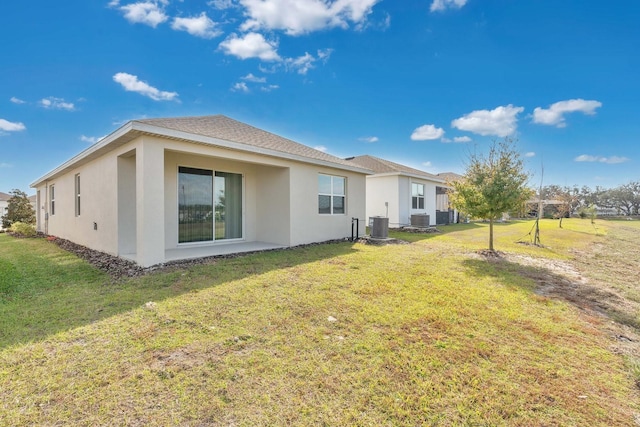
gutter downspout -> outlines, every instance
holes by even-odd
[[[45,194],[44,221],[44,231],[45,235],[48,235],[48,226],[49,214],[48,210],[49,204],[49,188],[48,181],[45,181]]]

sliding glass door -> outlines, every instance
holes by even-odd
[[[178,176],[178,220],[179,224],[178,241],[182,243],[242,238],[242,175],[195,168],[179,167]]]
[[[216,204],[215,209],[215,239],[217,240],[242,238],[242,175],[238,174],[221,172],[215,172],[215,200]]]

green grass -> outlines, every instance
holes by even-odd
[[[263,253],[116,282],[44,240],[14,239],[0,234],[0,425],[520,425],[634,425],[633,416],[639,410],[632,373],[622,357],[611,352],[609,338],[599,330],[600,319],[586,316],[569,304],[535,294],[535,283],[516,264],[487,262],[473,252],[487,246],[485,224],[446,226],[443,233],[431,235],[400,235],[415,242],[409,245],[374,246],[342,243]],[[560,230],[548,223],[542,236],[550,249],[514,243],[531,228],[531,221],[496,226],[496,250],[546,259],[571,259],[569,248],[587,251],[595,244],[606,244],[617,224],[597,233],[576,220]]]

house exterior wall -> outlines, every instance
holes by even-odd
[[[414,177],[402,176],[400,179],[400,203],[401,209],[399,221],[401,225],[411,225],[411,215],[418,214],[425,214],[429,215],[429,225],[435,225],[436,221],[436,183],[431,181]],[[412,209],[412,201],[411,184],[413,183],[424,184],[424,193],[425,200],[424,209]]]
[[[389,227],[398,227],[410,225],[412,214],[429,214],[430,225],[435,225],[436,217],[436,183],[428,180],[396,174],[367,175],[366,182],[367,187],[366,192],[367,219],[374,216],[389,216]],[[424,209],[412,209],[412,198],[411,187],[412,183],[424,184],[425,200]],[[388,203],[388,210],[385,204]]]
[[[167,237],[165,244],[167,249],[177,246],[177,195],[177,167],[184,166],[211,168],[219,171],[243,173],[245,185],[245,241],[259,240],[289,246],[341,238],[351,236],[351,217],[357,217],[363,222],[365,218],[365,178],[363,174],[326,167],[263,156],[251,153],[238,153],[219,148],[196,145],[177,141],[166,140],[165,146],[169,151],[165,158],[165,207],[166,213],[165,232]],[[318,213],[318,177],[320,173],[347,178],[347,206],[345,215],[322,215]],[[222,156],[234,156],[234,160]]]
[[[288,190],[290,183],[290,169],[282,167],[277,168],[261,166],[256,166],[256,201],[253,207],[247,207],[247,215],[256,220],[256,240],[284,245],[289,245],[291,241],[291,228],[290,224],[291,212],[291,203]]]
[[[352,218],[358,218],[360,222],[359,232],[362,236],[365,231],[365,206],[366,192],[365,175],[338,169],[301,164],[296,164],[291,166],[291,245],[296,245],[309,243],[343,238],[351,236],[351,224]],[[319,214],[318,209],[318,174],[346,177],[346,213],[333,215]]]
[[[118,251],[117,242],[117,185],[117,159],[116,154],[110,154],[73,169],[66,173],[40,185],[36,189],[41,194],[40,201],[37,229],[48,234],[60,237],[91,248],[111,254],[116,255]],[[80,216],[75,215],[75,175],[80,174],[81,198]],[[50,213],[50,187],[55,186],[55,214]]]
[[[261,241],[287,246],[323,241],[351,236],[351,217],[365,218],[365,174],[247,152],[240,152],[205,144],[199,144],[154,136],[142,135],[107,153],[37,186],[41,198],[39,230],[109,254],[118,255],[132,255],[140,265],[148,266],[164,262],[165,250],[178,248],[178,167],[183,166],[243,174],[243,241]],[[319,215],[318,210],[318,177],[320,173],[346,177],[346,213],[342,215]],[[75,215],[75,174],[81,174],[81,214]],[[55,215],[44,216],[50,211],[50,186],[55,185]]]
[[[379,216],[388,216],[389,220],[390,227],[398,227],[400,211],[400,187],[398,175],[391,175],[381,176],[371,175],[366,177],[366,209],[367,223],[370,217]]]

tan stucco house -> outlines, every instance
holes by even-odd
[[[380,216],[389,218],[389,227],[399,227],[415,225],[427,225],[445,224],[455,221],[456,215],[454,211],[450,209],[446,191],[449,174],[438,176],[391,161],[368,155],[363,155],[346,159],[353,164],[373,171],[374,173],[366,177],[366,212],[367,218]],[[428,224],[424,223],[428,214]]]
[[[39,231],[66,239],[90,248],[130,259],[143,266],[150,266],[174,260],[299,245],[351,236],[352,218],[365,219],[365,177],[372,172],[361,166],[221,115],[196,117],[133,120],[31,184],[37,191],[37,227]]]

